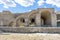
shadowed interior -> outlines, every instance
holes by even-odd
[[[51,13],[49,11],[45,10],[46,11],[42,11],[41,14],[41,25],[51,25]]]

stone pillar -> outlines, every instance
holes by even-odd
[[[39,13],[36,13],[36,26],[39,26],[40,28],[41,24],[41,12],[37,12]]]
[[[3,26],[3,22],[2,19],[0,25]]]
[[[25,26],[28,27],[28,18],[26,16],[25,21]]]
[[[51,16],[51,25],[54,27],[58,26],[57,25],[57,19],[56,14],[52,13]]]
[[[14,20],[13,27],[16,27],[16,20]]]

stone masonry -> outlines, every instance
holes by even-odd
[[[19,13],[12,13],[9,11],[4,11],[0,12],[0,26],[6,26],[15,27],[13,26],[18,27],[35,27],[33,26],[39,27],[43,26],[43,27],[47,26],[45,27],[50,26],[48,27],[52,26],[50,27],[56,27],[58,23],[59,25],[60,21],[60,15],[59,17],[60,13],[59,12],[55,12],[54,9],[55,8],[38,8],[38,9],[30,11],[31,12]],[[59,15],[58,16],[58,14],[59,14]]]

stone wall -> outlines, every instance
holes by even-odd
[[[60,33],[60,27],[0,27],[0,31],[4,33]]]
[[[40,25],[44,26],[46,25],[47,26],[57,26],[57,21],[56,23],[57,19],[57,18],[53,8],[38,8],[40,9],[33,10],[29,12],[25,13],[23,13],[19,14],[21,13],[17,14],[19,13],[14,14],[10,13],[12,12],[6,11],[1,12],[0,17],[0,25],[8,25],[9,27],[9,23],[10,25],[12,21],[12,26],[19,26],[19,28],[22,24],[25,28],[25,26],[42,26]],[[24,23],[22,22],[19,21],[21,20],[19,19],[24,18],[25,22]],[[43,21],[43,25],[42,25],[41,21],[41,17],[43,17],[44,23]],[[33,24],[30,19],[31,19],[34,18],[35,22]],[[59,17],[58,14],[57,16]],[[21,17],[21,16],[22,16],[23,17]],[[13,25],[13,23],[14,23],[14,24]]]
[[[14,19],[14,15],[10,12],[8,11],[3,11],[2,13],[1,11],[0,18],[0,25],[2,22],[2,25],[8,25],[9,22]]]

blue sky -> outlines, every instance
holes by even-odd
[[[8,10],[12,12],[13,13],[19,13],[26,12],[37,9],[38,8],[54,8],[56,12],[57,11],[60,11],[60,0],[0,0],[0,12],[4,10]]]

